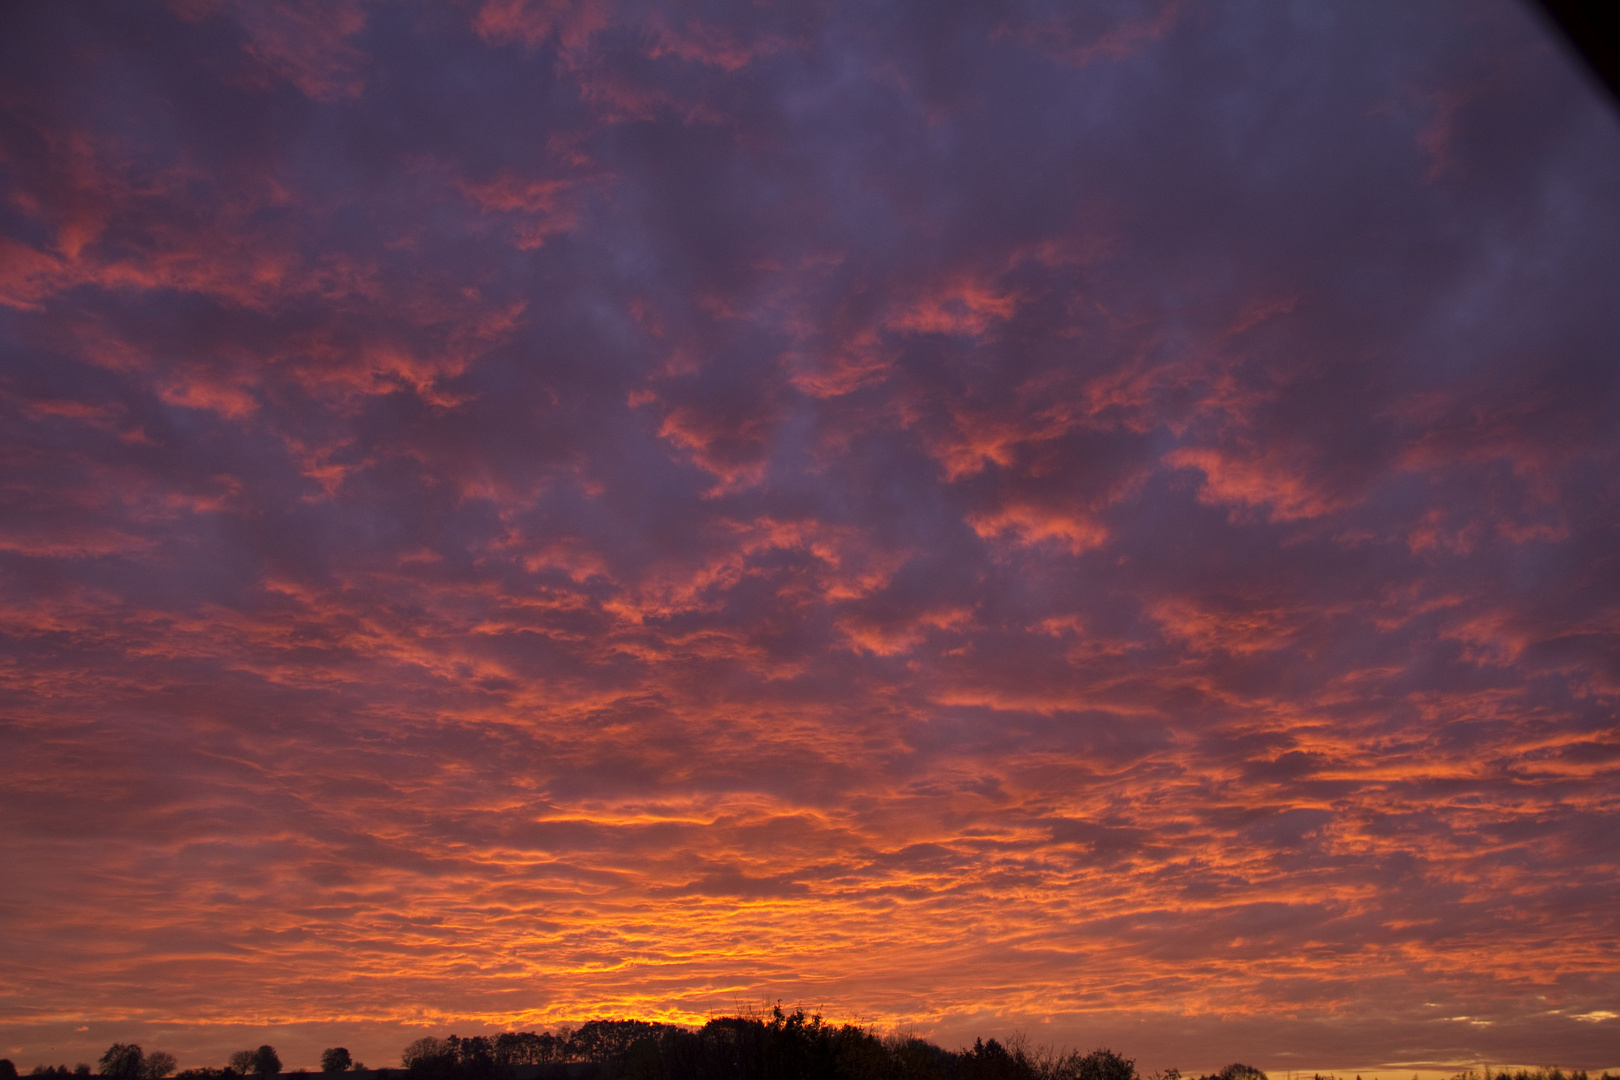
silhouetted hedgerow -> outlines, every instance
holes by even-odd
[[[833,1025],[800,1009],[786,1014],[779,1006],[765,1017],[737,1016],[713,1019],[699,1029],[635,1020],[600,1020],[554,1033],[510,1032],[495,1036],[424,1038],[409,1044],[401,1058],[409,1080],[1140,1080],[1134,1061],[1107,1049],[1065,1053],[1029,1047],[1020,1040],[1005,1045],[993,1039],[953,1052],[909,1035],[881,1037],[854,1025]],[[1556,1069],[1487,1074],[1460,1073],[1451,1080],[1591,1080],[1585,1072],[1567,1073]],[[1264,1071],[1236,1062],[1196,1080],[1268,1080]],[[1157,1073],[1147,1080],[1185,1080],[1177,1069]],[[1605,1073],[1598,1080],[1620,1080]]]
[[[410,1080],[879,1080],[1138,1080],[1134,1062],[1108,1050],[1063,1055],[978,1039],[971,1049],[952,1052],[911,1036],[880,1037],[857,1026],[830,1024],[801,1010],[786,1012],[778,1007],[765,1017],[719,1017],[696,1029],[639,1020],[599,1020],[556,1033],[510,1032],[495,1036],[424,1038],[413,1041],[401,1055]],[[1255,1080],[1244,1075],[1219,1080]]]
[[[322,1053],[323,1075],[351,1080],[1140,1080],[1134,1061],[1109,1050],[1059,1053],[1015,1040],[1005,1045],[992,1038],[955,1053],[910,1035],[878,1036],[855,1025],[833,1025],[800,1009],[787,1013],[778,1006],[766,1016],[717,1017],[698,1029],[638,1020],[599,1020],[555,1033],[509,1032],[494,1036],[420,1038],[404,1048],[401,1069],[368,1070],[341,1047]],[[165,1080],[175,1067],[174,1055],[159,1051],[144,1055],[139,1045],[116,1043],[102,1056],[100,1076],[113,1080]],[[268,1080],[283,1067],[273,1046],[233,1054],[227,1068],[187,1068],[172,1080]],[[1586,1072],[1549,1069],[1457,1073],[1451,1080],[1593,1080]],[[1263,1071],[1237,1063],[1196,1080],[1269,1080]],[[82,1064],[75,1068],[35,1066],[30,1077],[90,1077],[90,1067]],[[1152,1075],[1146,1080],[1191,1080],[1172,1068]],[[10,1060],[0,1060],[0,1080],[14,1080],[18,1073]],[[1620,1080],[1606,1072],[1594,1080]],[[1341,1080],[1318,1074],[1312,1080]]]

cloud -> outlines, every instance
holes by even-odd
[[[1120,2],[1078,14],[1048,5],[666,6],[491,1],[470,5],[122,4],[91,19],[61,4],[19,9],[0,38],[0,747],[6,918],[0,921],[0,1026],[21,1062],[93,1059],[112,1038],[173,1046],[185,1065],[220,1064],[222,1039],[284,1041],[290,1067],[339,1042],[375,1063],[421,1032],[553,1025],[613,1013],[695,1022],[738,1001],[784,999],[949,1041],[1028,1030],[1069,1045],[1107,1038],[1149,1068],[1384,1069],[1383,1045],[1449,1067],[1486,1057],[1603,1068],[1615,998],[1616,635],[1614,341],[1620,154],[1611,115],[1516,6],[1301,12]]]
[[[1188,447],[1172,451],[1164,460],[1173,467],[1195,469],[1203,473],[1204,481],[1199,490],[1199,500],[1209,504],[1251,508],[1265,507],[1271,521],[1288,521],[1323,516],[1339,508],[1341,501],[1318,490],[1298,470],[1297,457],[1279,450],[1263,455],[1240,456],[1209,449]]]

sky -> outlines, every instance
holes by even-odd
[[[0,18],[0,946],[0,1051],[24,1066],[94,1060],[115,1039],[171,1050],[190,1067],[269,1041],[292,1068],[341,1043],[378,1066],[419,1035],[542,1029],[608,1015],[686,1023],[775,1001],[955,1046],[981,1035],[1123,1052],[1148,1070],[1449,1068],[1485,1062],[1620,1067],[1620,114],[1529,8],[1503,0],[1420,3],[610,0],[93,0],[7,4]]]

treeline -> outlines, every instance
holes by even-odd
[[[855,1025],[835,1025],[799,1010],[787,1014],[777,1007],[768,1017],[728,1017],[713,1019],[699,1029],[637,1020],[595,1021],[556,1034],[524,1032],[466,1038],[420,1038],[405,1048],[401,1062],[413,1080],[716,1080],[1139,1080],[1133,1062],[1107,1050],[1062,1054],[977,1039],[973,1047],[953,1052],[913,1036],[880,1037]],[[1219,1080],[1265,1080],[1264,1074],[1241,1066]]]
[[[1083,1054],[1030,1047],[1020,1040],[1004,1045],[993,1038],[953,1052],[911,1035],[878,1036],[858,1026],[830,1024],[799,1009],[788,1014],[778,1007],[766,1015],[716,1018],[698,1029],[636,1020],[602,1020],[555,1032],[509,1032],[494,1036],[421,1038],[404,1048],[399,1069],[368,1070],[341,1047],[326,1049],[321,1058],[322,1074],[349,1073],[349,1080],[1141,1080],[1133,1061],[1105,1048]],[[116,1044],[102,1057],[99,1075],[83,1064],[70,1073],[66,1067],[35,1067],[32,1076],[99,1076],[115,1080],[165,1080],[175,1069],[175,1057],[160,1050],[146,1055],[134,1044]],[[251,1077],[264,1080],[282,1073],[282,1062],[272,1046],[234,1053],[224,1067],[186,1069],[173,1080],[226,1080]],[[1546,1069],[1459,1074],[1451,1080],[1593,1080],[1586,1073]],[[1263,1071],[1236,1063],[1214,1074],[1188,1078],[1171,1068],[1145,1080],[1268,1080]],[[17,1074],[11,1062],[0,1060],[0,1080],[13,1080]],[[1605,1073],[1595,1080],[1620,1080]]]

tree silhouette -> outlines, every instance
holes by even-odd
[[[140,1074],[144,1080],[162,1080],[174,1072],[177,1062],[173,1054],[159,1050],[146,1055],[141,1065]]]
[[[449,1055],[453,1058],[461,1076],[469,1080],[488,1080],[496,1072],[496,1061],[493,1043],[487,1036],[476,1036],[462,1039],[453,1034],[446,1040]]]
[[[101,1076],[120,1080],[141,1080],[143,1060],[142,1048],[136,1044],[115,1043],[104,1053],[99,1062]]]
[[[243,1050],[235,1052],[229,1058],[227,1070],[244,1076],[253,1075],[264,1077],[279,1074],[283,1067],[276,1050],[266,1043],[255,1050]]]
[[[1021,1035],[1007,1042],[984,1038],[954,1053],[915,1036],[877,1034],[854,1024],[832,1024],[799,1008],[786,1013],[780,1005],[762,1013],[714,1017],[698,1029],[658,1022],[602,1019],[551,1032],[507,1032],[497,1035],[421,1037],[406,1045],[398,1059],[410,1075],[395,1080],[1064,1080],[1141,1080],[1134,1061],[1104,1047],[1082,1054],[1029,1045]],[[139,1046],[115,1044],[102,1059],[107,1080],[164,1080],[173,1068],[173,1055],[154,1053],[143,1057]],[[283,1068],[274,1048],[267,1045],[233,1054],[230,1069],[189,1069],[172,1080],[269,1080]],[[333,1046],[320,1054],[321,1072],[330,1074],[363,1069],[346,1048]],[[1589,1080],[1588,1075],[1547,1069],[1484,1078],[1488,1080]],[[1237,1064],[1197,1080],[1268,1080],[1265,1073],[1250,1066]],[[1193,1080],[1166,1069],[1148,1080]],[[1451,1080],[1481,1080],[1469,1074]],[[0,1071],[0,1080],[14,1079]]]
[[[567,1039],[549,1033],[519,1032],[506,1032],[496,1037],[493,1043],[496,1062],[498,1066],[551,1064],[561,1062],[564,1058]]]
[[[1233,1063],[1206,1080],[1268,1080],[1267,1075],[1260,1070],[1251,1066],[1239,1063]]]
[[[414,1074],[421,1076],[441,1076],[453,1071],[456,1062],[454,1052],[447,1040],[429,1036],[415,1040],[406,1046],[401,1055],[401,1063]]]
[[[1137,1080],[1137,1073],[1134,1060],[1125,1058],[1109,1049],[1103,1048],[1094,1051],[1074,1061],[1072,1074],[1076,1080]]]
[[[1021,1050],[1015,1053],[1010,1052],[997,1040],[993,1038],[986,1042],[976,1038],[974,1047],[960,1055],[958,1061],[958,1075],[964,1080],[1036,1080],[1035,1070],[1025,1057]]]

